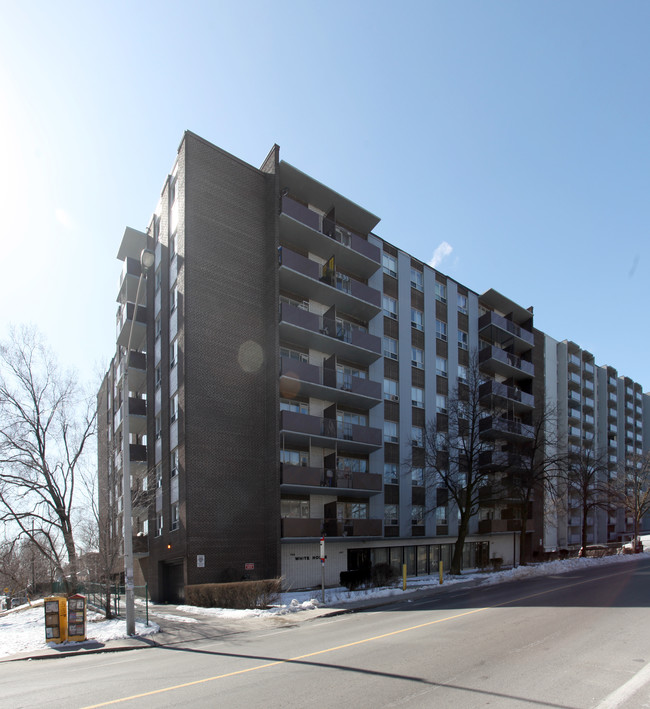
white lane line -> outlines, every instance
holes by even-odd
[[[650,681],[650,662],[616,690],[603,699],[594,709],[616,709],[621,706],[640,689]]]

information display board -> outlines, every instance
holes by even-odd
[[[86,598],[78,593],[68,598],[67,627],[68,640],[73,641],[82,641],[86,640]]]
[[[67,637],[67,601],[65,597],[48,597],[44,599],[45,625],[45,630],[46,642],[51,642],[60,643],[66,641]]]

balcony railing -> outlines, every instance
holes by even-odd
[[[534,396],[515,387],[509,386],[494,380],[490,380],[480,385],[479,390],[479,396],[482,398],[486,396],[492,395],[496,397],[520,404],[524,407],[529,408],[534,408]]]
[[[383,479],[382,475],[371,473],[364,473],[355,471],[329,470],[321,468],[281,464],[282,484],[286,485],[325,488],[321,491],[326,492],[331,489],[341,489],[345,491],[358,490],[380,492],[383,487]]]
[[[280,361],[280,376],[301,381],[300,392],[306,396],[317,396],[338,402],[345,402],[365,409],[376,402],[364,402],[363,399],[381,400],[381,384],[364,378],[348,375],[334,369],[323,368],[283,356]],[[330,391],[323,391],[324,386]]]
[[[322,529],[323,523],[321,519],[303,518],[293,518],[287,517],[281,519],[281,537],[320,537],[322,533]]]
[[[530,439],[534,437],[534,430],[533,426],[512,420],[498,417],[489,416],[480,420],[479,433],[493,437],[498,437],[502,436],[506,437]]]
[[[135,306],[134,302],[127,302],[120,305],[118,309],[116,325],[117,337],[117,344],[126,347],[129,343],[129,336],[131,329],[131,324],[134,318]],[[137,308],[136,317],[133,328],[133,339],[131,343],[132,347],[136,349],[140,349],[146,334],[147,312],[147,307],[141,304]]]
[[[506,451],[481,451],[479,454],[479,467],[489,468],[530,469],[530,457],[519,454]]]
[[[332,537],[341,537],[352,536],[356,537],[365,536],[382,536],[382,520],[378,519],[324,519],[324,530],[326,535]]]
[[[498,372],[508,376],[515,376],[519,374],[523,374],[531,377],[534,376],[534,367],[532,363],[497,347],[488,345],[480,350],[479,357],[479,362],[485,370]]]
[[[281,417],[280,426],[282,431],[310,437],[317,440],[322,438],[322,443],[331,445],[332,441],[338,441],[350,449],[375,448],[381,447],[382,441],[382,433],[380,429],[362,425],[342,422],[329,418],[324,418],[288,411],[281,411]]]
[[[504,342],[509,339],[516,338],[521,342],[515,343],[517,350],[530,349],[534,344],[534,337],[533,333],[508,319],[494,312],[487,312],[479,318],[479,332],[491,327],[493,328],[493,335],[495,340]],[[501,330],[499,335],[495,330],[496,329]]]

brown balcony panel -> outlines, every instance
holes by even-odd
[[[148,543],[148,535],[137,535],[132,537],[132,546],[133,554],[137,556],[144,556],[148,555],[149,550]]]
[[[289,411],[281,411],[281,429],[293,431],[300,433],[317,436],[321,434],[321,418]]]
[[[357,330],[352,330],[351,343],[352,344],[378,354],[381,354],[381,338],[371,334]]]
[[[504,376],[516,378],[523,377],[534,377],[534,367],[532,363],[522,359],[516,355],[507,352],[497,347],[492,346],[488,346],[481,349],[479,355],[479,364],[484,371],[498,373]]]
[[[147,412],[147,403],[145,399],[130,397],[129,400],[129,416],[146,416]]]
[[[318,519],[302,518],[290,518],[288,517],[281,520],[281,531],[282,537],[320,537],[322,532],[322,520]]]
[[[282,212],[290,217],[315,230],[320,231],[320,216],[306,206],[299,203],[287,196],[283,196],[282,201]]]
[[[510,438],[518,440],[523,440],[532,438],[534,434],[533,427],[529,425],[507,419],[496,417],[487,417],[480,420],[479,430],[482,435],[491,438]]]
[[[280,375],[285,376],[303,381],[317,384],[321,383],[320,371],[318,367],[314,365],[294,359],[286,357],[282,357],[280,363]]]
[[[508,520],[480,520],[478,526],[478,530],[480,534],[485,534],[507,532],[508,530]]]
[[[296,466],[285,464],[281,464],[282,478],[282,484],[291,485],[320,487],[323,483],[324,478],[322,469],[313,467],[300,466]]]
[[[382,520],[376,519],[349,519],[345,520],[325,519],[324,524],[325,532],[327,536],[336,537],[353,536],[357,537],[364,536],[382,536]]]
[[[534,396],[528,393],[514,387],[508,386],[500,382],[491,380],[480,385],[479,390],[479,396],[482,398],[489,396],[504,400],[506,405],[514,402],[513,410],[520,410],[534,408]]]
[[[479,318],[479,331],[494,341],[514,346],[516,352],[521,352],[530,349],[534,344],[534,337],[533,333],[508,319],[494,312],[488,312]]]
[[[285,303],[281,303],[281,312],[280,317],[281,321],[286,322],[292,325],[316,332],[319,331],[320,320],[318,316],[303,309]]]
[[[146,370],[147,365],[146,358],[146,354],[142,352],[138,352],[131,350],[129,353],[128,365],[130,369]]]
[[[145,445],[137,444],[130,444],[129,448],[130,450],[130,462],[147,462],[147,449]]]

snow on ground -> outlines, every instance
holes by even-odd
[[[235,620],[256,617],[266,617],[289,614],[321,607],[335,607],[340,604],[361,600],[403,595],[401,582],[395,587],[374,588],[350,591],[344,588],[325,589],[325,603],[323,604],[320,590],[282,593],[278,604],[268,609],[242,610],[185,606],[175,607],[182,614],[189,613],[195,615]],[[44,640],[44,616],[42,601],[37,601],[30,606],[26,605],[0,614],[0,657],[29,651],[46,649],[55,645]],[[539,576],[553,575],[587,567],[625,563],[635,559],[635,555],[619,555],[600,558],[582,558],[528,565],[497,572],[468,572],[459,577],[444,576],[444,587],[462,582],[474,580],[483,585],[500,583]],[[125,620],[102,620],[103,616],[89,611],[87,627],[88,642],[102,643],[127,637]],[[196,623],[199,619],[173,613],[174,607],[149,603],[150,614],[159,619],[177,622]],[[438,574],[407,579],[407,590],[434,590],[440,587]],[[142,636],[159,632],[160,626],[151,621],[148,627],[144,622],[136,621],[136,634]],[[144,602],[138,601],[137,613],[144,615]],[[67,647],[82,643],[66,643]]]

